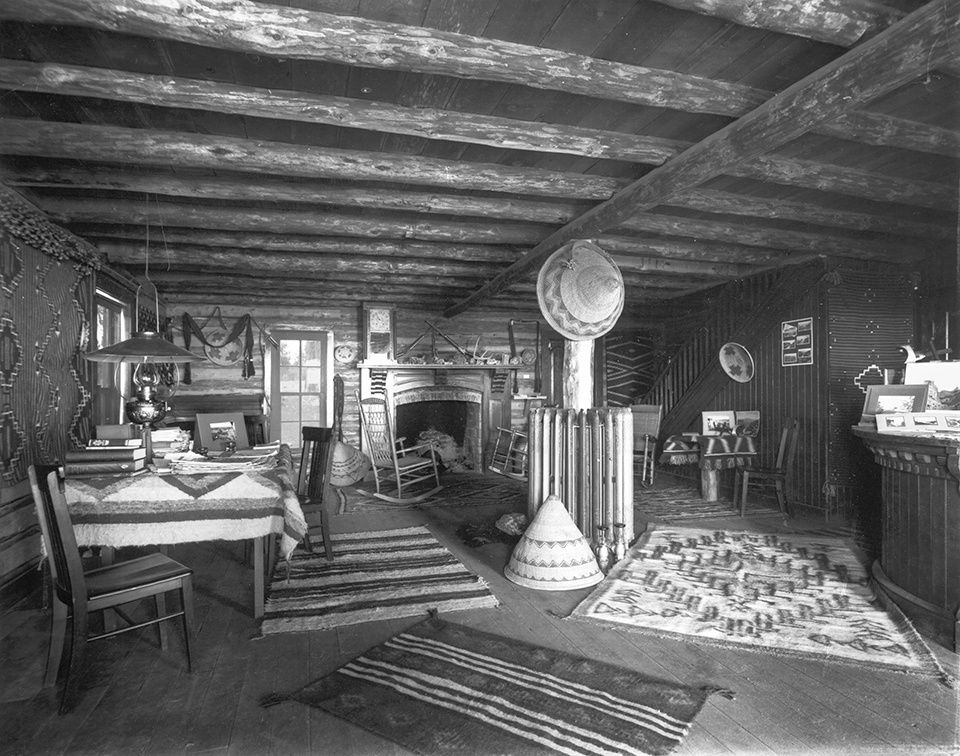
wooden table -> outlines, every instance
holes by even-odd
[[[715,435],[706,435],[694,433],[685,433],[671,436],[665,441],[660,460],[661,464],[679,465],[697,463],[701,471],[701,495],[704,502],[710,502],[719,500],[719,471],[752,464],[757,458],[758,451],[756,437],[729,434]]]
[[[216,540],[254,540],[254,617],[263,616],[265,586],[264,539],[278,533],[280,553],[286,559],[303,537],[307,528],[294,483],[288,449],[277,468],[266,470],[205,474],[145,474],[129,477],[69,478],[65,480],[65,494],[79,545],[115,547],[157,545]]]

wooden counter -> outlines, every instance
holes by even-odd
[[[892,434],[855,426],[852,432],[865,443],[882,469],[882,529],[881,558],[873,566],[873,575],[884,590],[911,620],[920,632],[952,650],[956,650],[960,635],[960,435],[951,438],[945,434]]]

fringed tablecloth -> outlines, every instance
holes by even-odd
[[[660,460],[662,464],[682,465],[698,463],[701,469],[719,470],[752,464],[758,455],[756,437],[728,434],[713,436],[691,433],[670,436],[664,444]]]
[[[280,452],[280,462],[275,469],[211,474],[146,474],[125,478],[112,477],[65,479],[65,493],[79,544],[118,547],[220,540],[244,540],[280,533],[280,553],[286,559],[302,539],[307,527],[292,478],[289,449]]]

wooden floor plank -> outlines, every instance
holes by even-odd
[[[403,748],[311,707],[290,701],[267,709],[258,705],[263,694],[291,691],[330,672],[352,658],[422,620],[418,617],[388,620],[325,631],[274,635],[254,640],[259,625],[252,617],[252,573],[239,544],[207,543],[176,546],[173,555],[196,570],[195,607],[198,629],[194,644],[195,673],[182,671],[182,649],[175,645],[161,654],[149,637],[117,639],[93,646],[99,670],[86,684],[77,710],[63,717],[56,715],[56,691],[40,691],[50,614],[37,602],[9,619],[16,627],[4,628],[0,656],[4,672],[0,685],[0,733],[4,754],[129,753],[150,756],[196,753],[242,756],[263,754],[343,756],[410,756]],[[353,532],[424,525],[471,570],[482,577],[502,603],[500,607],[446,613],[443,619],[508,637],[615,664],[655,678],[697,686],[728,687],[737,693],[733,700],[711,695],[675,756],[750,754],[837,756],[841,754],[946,753],[955,751],[957,694],[930,680],[831,663],[778,657],[771,654],[712,647],[602,627],[565,618],[589,591],[534,591],[509,582],[502,573],[513,547],[498,543],[471,549],[459,542],[456,532],[460,522],[492,522],[504,507],[491,504],[483,507],[384,510],[333,516],[333,532]],[[824,524],[731,516],[694,525],[789,533]],[[958,656],[940,648],[937,653],[955,672]]]

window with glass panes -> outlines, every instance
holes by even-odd
[[[301,446],[301,426],[323,426],[327,425],[326,400],[326,383],[328,340],[325,333],[310,334],[311,338],[291,338],[287,335],[279,336],[278,372],[280,435],[280,441],[295,449]]]

